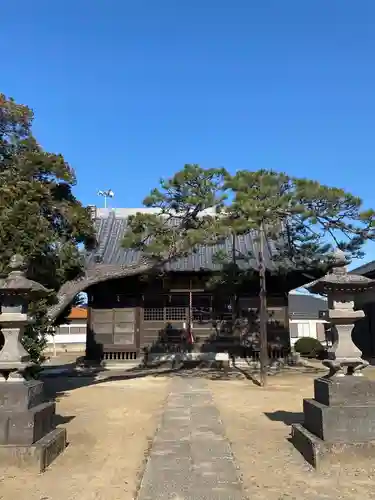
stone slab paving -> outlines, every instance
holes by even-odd
[[[161,422],[152,445],[138,495],[138,500],[246,500],[228,440],[226,439],[219,413],[213,402],[211,394],[202,380],[196,379],[174,379]]]

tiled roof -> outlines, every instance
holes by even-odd
[[[87,319],[87,317],[88,313],[86,308],[80,307],[72,307],[71,311],[68,317],[69,320],[80,319]]]
[[[291,293],[288,297],[288,301],[289,313],[291,319],[319,319],[322,312],[328,309],[327,299],[322,298],[311,295]]]
[[[350,273],[360,275],[366,276],[368,274],[373,274],[375,270],[375,261],[371,261],[367,263],[362,265],[359,267],[350,271]]]
[[[127,227],[128,216],[144,210],[142,209],[119,209],[109,210],[98,210],[95,222],[98,244],[98,248],[86,256],[86,262],[89,267],[98,263],[114,265],[126,265],[139,263],[142,253],[133,250],[122,248],[121,244]],[[166,265],[166,270],[173,271],[195,271],[208,270],[212,271],[220,269],[220,264],[213,262],[215,254],[221,249],[230,254],[232,247],[231,238],[212,246],[202,246],[198,248],[188,256],[174,261]],[[259,264],[259,242],[258,233],[254,231],[248,234],[237,236],[236,241],[236,248],[242,255],[251,256],[251,261],[247,261],[245,265],[257,269]],[[266,267],[272,271],[274,265],[271,258],[274,246],[271,242],[266,242],[264,256]],[[241,265],[240,259],[237,265]]]

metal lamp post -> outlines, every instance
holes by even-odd
[[[104,208],[107,208],[107,199],[109,198],[113,198],[114,196],[114,192],[110,189],[106,190],[99,190],[97,193],[98,196],[100,196],[104,197]]]

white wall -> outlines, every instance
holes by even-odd
[[[56,335],[48,335],[47,338],[47,343],[50,344],[67,344],[82,343],[86,343],[86,334],[58,334]]]
[[[290,335],[290,341],[292,347],[300,337],[310,337],[317,338],[317,324],[324,324],[328,322],[320,320],[306,320],[296,319],[294,320],[289,320],[289,324],[297,325],[298,333],[298,337]]]
[[[55,335],[47,335],[47,344],[50,346],[57,345],[55,346],[78,344],[86,344],[87,328],[86,320],[77,320],[69,324],[61,325],[58,331],[62,331],[65,333],[55,333]],[[328,322],[320,320],[306,320],[296,319],[289,321],[290,325],[293,324],[297,325],[298,333],[298,338],[291,334],[290,341],[292,347],[300,337],[310,337],[317,338],[317,324],[323,324]],[[79,328],[80,333],[72,333],[78,331]]]
[[[86,320],[75,320],[68,324],[61,325],[56,329],[56,333],[53,335],[47,335],[47,344],[51,345],[64,344],[78,344],[76,343],[86,344],[87,328]]]

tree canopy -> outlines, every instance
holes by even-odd
[[[185,255],[198,245],[211,244],[224,235],[226,231],[221,219],[217,216],[223,210],[226,197],[224,187],[225,169],[204,169],[196,165],[185,165],[184,169],[177,173],[171,178],[166,180],[161,179],[159,188],[153,189],[143,202],[146,208],[155,209],[156,213],[139,213],[129,218],[129,229],[123,242],[124,246],[138,249],[157,263],[161,261],[174,259]]]
[[[375,214],[374,210],[364,210],[361,199],[342,189],[323,185],[314,180],[292,177],[285,173],[268,170],[241,170],[232,175],[224,169],[204,169],[197,165],[186,165],[170,179],[160,181],[160,187],[153,190],[143,203],[146,207],[155,209],[155,213],[140,213],[130,218],[128,231],[124,240],[124,246],[138,249],[157,261],[178,258],[194,250],[197,246],[211,244],[231,235],[240,234],[251,231],[264,236],[268,244],[272,244],[272,253],[275,266],[280,273],[291,267],[302,269],[329,266],[333,251],[337,247],[344,251],[348,259],[361,257],[363,242],[375,237],[374,227]],[[251,255],[242,255],[234,248],[226,261],[233,264],[234,250],[238,259],[251,259]],[[226,256],[216,256],[224,261]],[[232,269],[229,274],[234,278]]]
[[[0,93],[0,274],[6,274],[11,256],[17,253],[25,257],[28,267],[27,273],[29,277],[56,291],[64,282],[75,278],[82,270],[83,262],[78,245],[90,246],[94,244],[94,231],[89,212],[74,196],[72,189],[77,181],[73,170],[60,154],[51,153],[44,150],[32,133],[33,111],[29,108]],[[26,348],[35,349],[36,357],[40,350],[36,335],[43,331],[41,320],[48,301],[53,302],[53,294],[46,300],[33,305],[35,311],[40,320],[25,340]]]
[[[312,268],[330,263],[334,248],[338,248],[344,252],[348,259],[363,257],[362,247],[365,241],[375,237],[374,227],[375,213],[372,209],[364,211],[362,200],[343,189],[323,185],[316,181],[302,178],[291,177],[284,173],[262,170],[252,172],[243,169],[232,176],[227,174],[225,188],[233,193],[233,201],[227,212],[236,215],[241,222],[243,231],[262,228],[266,236],[275,243],[274,261],[279,263],[280,270],[293,266],[293,268]]]

